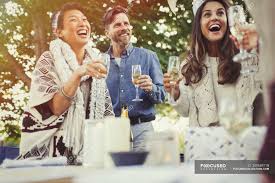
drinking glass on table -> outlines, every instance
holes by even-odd
[[[228,10],[228,21],[230,29],[231,34],[237,39],[239,43],[241,43],[242,42],[244,34],[244,33],[243,29],[247,26],[249,25],[246,20],[245,12],[244,11],[243,7],[239,5],[234,5],[236,6],[231,6]],[[247,52],[243,47],[242,44],[240,44],[240,52],[241,53],[239,53],[233,57],[233,61],[238,62],[240,62],[248,60],[248,59],[253,57],[256,55]]]
[[[219,120],[220,124],[224,127],[226,131],[234,137],[236,141],[240,141],[239,140],[246,129],[250,126],[251,126],[252,118],[252,111],[244,105],[240,104],[238,105],[236,100],[235,100],[231,98],[226,98],[222,99],[221,104],[219,107]]]
[[[176,132],[169,130],[165,130],[167,131],[149,133],[146,137],[146,150],[150,152],[146,162],[147,165],[179,165],[180,161],[179,142],[178,136]]]
[[[171,81],[170,79],[171,89],[171,93],[168,97],[168,101],[172,104],[175,104],[174,96],[175,86],[179,78],[180,74],[180,61],[178,56],[171,56],[169,57],[168,70],[168,74],[170,75]]]
[[[136,90],[136,95],[135,99],[131,100],[137,102],[143,101],[143,99],[139,98],[138,89],[138,83],[137,85],[138,80],[141,75],[141,66],[139,65],[132,65],[132,81],[135,86]]]

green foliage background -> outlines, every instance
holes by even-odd
[[[70,0],[1,0],[0,3],[0,136],[5,137],[6,144],[18,144],[20,138],[19,121],[24,108],[28,100],[28,93],[31,73],[34,67],[36,61],[43,51],[47,50],[49,41],[52,39],[50,21],[50,15],[57,10],[65,3]],[[178,0],[177,5],[178,9],[175,15],[170,11],[166,0],[134,0],[129,4],[127,0],[78,0],[87,10],[86,14],[92,26],[92,37],[95,44],[101,51],[105,51],[108,47],[108,41],[104,35],[102,23],[102,17],[107,8],[119,4],[129,9],[130,21],[134,28],[133,34],[136,39],[135,45],[153,50],[157,53],[164,73],[166,70],[167,64],[167,60],[170,55],[179,55],[186,52],[190,38],[191,27],[193,18],[192,10],[192,0]],[[157,107],[158,113],[163,116],[169,116],[173,110],[168,104],[162,104]],[[241,0],[237,0],[236,3],[244,4]],[[176,118],[179,116],[172,116]]]

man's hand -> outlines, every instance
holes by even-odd
[[[152,91],[153,87],[152,79],[151,79],[149,75],[141,75],[138,80],[137,83],[140,88],[148,92],[151,91]]]

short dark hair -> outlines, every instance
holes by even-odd
[[[83,13],[85,12],[84,8],[81,5],[81,4],[74,2],[67,2],[69,3],[65,3],[61,8],[59,12],[60,12],[58,17],[57,24],[57,28],[59,29],[63,29],[64,25],[63,23],[64,19],[64,15],[66,11],[74,10],[78,10],[82,12]]]
[[[115,15],[122,13],[126,14],[128,17],[128,10],[125,8],[119,5],[118,5],[114,7],[106,11],[106,12],[103,17],[103,23],[105,28],[111,24],[114,20]]]

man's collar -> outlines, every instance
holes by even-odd
[[[132,51],[134,47],[133,47],[132,43],[129,43],[129,44],[126,49],[122,52],[122,55],[126,55],[129,56]],[[112,53],[112,46],[110,46],[107,51],[108,54],[111,55],[111,58],[115,58],[114,57]]]
[[[127,54],[128,57],[129,55],[132,51],[133,50],[133,46],[132,43],[129,43],[128,47],[126,49],[126,53],[124,54]]]

